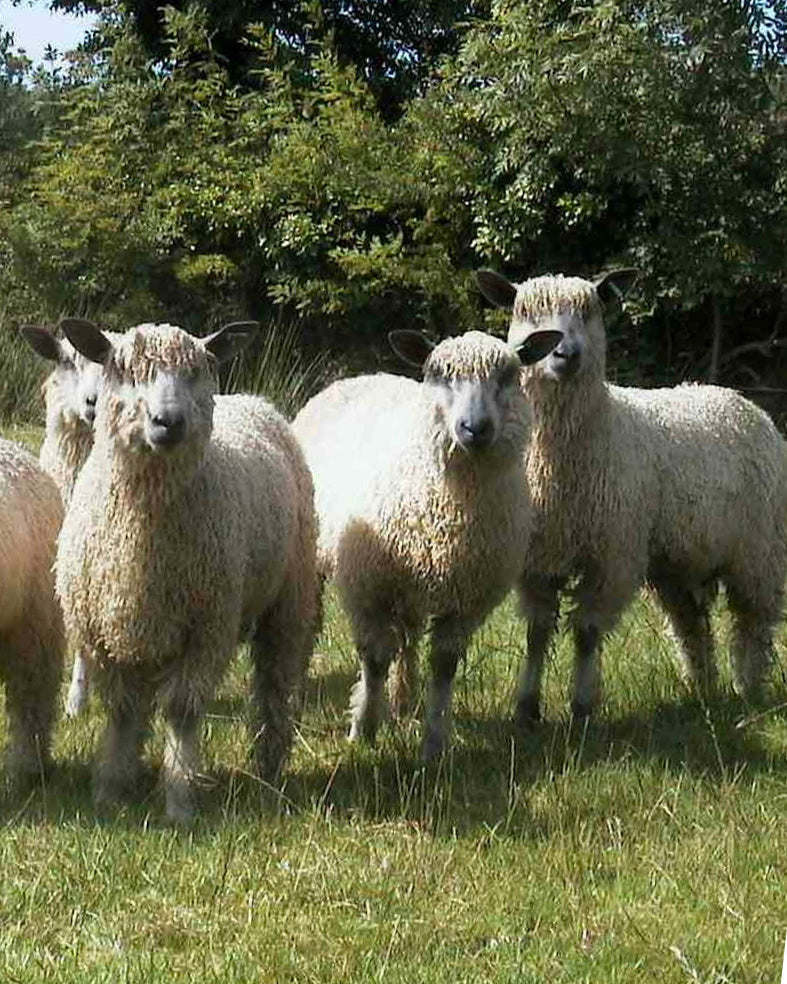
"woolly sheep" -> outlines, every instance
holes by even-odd
[[[8,778],[13,782],[33,777],[49,764],[51,736],[63,666],[63,629],[60,611],[55,597],[52,571],[56,539],[62,518],[62,506],[56,485],[40,468],[30,454],[11,442],[0,439],[0,625],[0,677],[4,681],[9,735],[6,762]]]
[[[46,430],[39,457],[39,464],[54,480],[59,488],[64,507],[68,505],[76,478],[92,447],[95,410],[102,368],[78,352],[67,338],[55,334],[43,326],[23,325],[19,331],[35,353],[56,365],[43,384],[46,415]],[[86,705],[89,683],[87,662],[78,652],[75,656],[66,704],[66,713],[71,717],[77,716]],[[65,324],[79,319],[64,319],[57,328],[62,335]],[[120,335],[107,332],[109,340],[116,340]]]
[[[393,683],[392,703],[395,714],[403,710],[419,637],[430,618],[432,682],[426,717],[423,751],[426,759],[440,752],[446,740],[452,681],[471,634],[512,585],[519,573],[530,530],[530,506],[524,494],[523,450],[530,428],[530,410],[517,382],[521,363],[540,358],[560,339],[557,332],[534,333],[515,350],[483,333],[474,331],[432,347],[418,332],[393,332],[390,341],[404,359],[423,368],[423,383],[383,373],[334,383],[304,406],[293,423],[313,473],[319,525],[319,562],[323,574],[334,574],[340,596],[349,616],[362,666],[351,704],[351,739],[375,737],[382,711],[382,692],[388,668],[395,656],[403,663]]]
[[[573,712],[588,715],[600,697],[600,644],[644,581],[652,584],[672,623],[689,681],[710,694],[717,684],[709,612],[718,581],[724,585],[733,620],[732,660],[737,690],[748,699],[756,698],[772,655],[774,626],[781,614],[787,557],[787,448],[767,414],[735,392],[714,386],[691,384],[652,390],[618,387],[605,382],[605,334],[600,301],[618,288],[620,271],[593,282],[573,277],[543,276],[516,285],[489,271],[479,273],[480,287],[490,300],[513,311],[508,339],[515,345],[546,326],[564,331],[563,341],[544,362],[523,372],[523,385],[534,411],[533,437],[526,458],[528,484],[537,517],[520,587],[522,609],[528,620],[527,657],[518,685],[517,716],[522,723],[539,717],[541,671],[555,625],[560,593],[573,578],[576,607],[572,617],[576,654]]]
[[[71,341],[85,356],[104,365],[97,410],[94,447],[77,480],[58,544],[55,578],[70,641],[90,658],[109,719],[96,771],[96,800],[110,800],[132,785],[139,769],[141,745],[153,706],[160,706],[167,726],[164,771],[167,816],[175,822],[189,821],[193,813],[193,784],[199,772],[198,734],[201,718],[243,631],[250,632],[254,674],[252,733],[257,770],[266,778],[276,780],[292,738],[291,696],[301,688],[316,622],[315,527],[311,478],[286,421],[261,397],[236,397],[214,416],[215,363],[230,357],[257,325],[230,324],[202,341],[171,325],[140,325],[112,344],[95,326],[67,329]]]

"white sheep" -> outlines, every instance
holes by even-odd
[[[0,439],[0,626],[0,677],[4,681],[9,734],[6,762],[8,778],[13,782],[36,777],[49,763],[51,738],[63,665],[63,629],[60,610],[55,597],[52,571],[56,539],[62,518],[62,507],[57,488],[51,478],[43,472],[30,454],[11,442]]]
[[[164,770],[167,816],[175,822],[189,821],[193,813],[193,784],[199,772],[198,733],[204,710],[237,646],[241,630],[250,634],[254,674],[251,728],[256,765],[263,778],[276,780],[292,740],[292,695],[300,692],[316,623],[315,526],[311,477],[287,422],[261,397],[236,397],[214,416],[215,363],[231,356],[257,325],[239,322],[200,340],[171,325],[141,325],[113,343],[93,326],[66,327],[69,338],[82,354],[104,366],[97,408],[94,447],[77,480],[58,544],[55,578],[70,643],[89,657],[109,719],[96,772],[96,800],[108,800],[132,786],[139,770],[141,746],[153,706],[161,707],[167,727]]]
[[[403,331],[390,335],[394,348],[409,362],[423,368],[423,383],[385,373],[336,382],[312,399],[297,416],[293,424],[313,473],[320,529],[319,551],[321,571],[333,575],[350,620],[362,667],[352,700],[350,737],[374,739],[381,716],[383,687],[388,669],[395,656],[405,664],[391,696],[395,712],[402,709],[420,635],[430,619],[432,682],[426,717],[423,751],[427,758],[439,753],[445,745],[452,681],[472,633],[513,584],[521,568],[530,532],[531,513],[524,489],[523,451],[530,429],[530,410],[517,381],[522,363],[540,358],[560,340],[557,332],[535,333],[515,349],[483,333],[474,331],[432,347],[419,333]]]
[[[732,660],[737,690],[749,700],[757,696],[772,655],[774,627],[781,615],[787,559],[787,447],[767,414],[735,392],[714,386],[690,384],[651,390],[615,386],[605,382],[605,334],[600,301],[615,289],[621,272],[603,276],[593,283],[580,278],[544,276],[513,285],[496,273],[481,271],[478,282],[488,299],[513,311],[508,340],[515,344],[546,327],[561,329],[564,341],[540,364],[523,371],[523,387],[533,407],[534,427],[526,464],[529,490],[537,518],[520,588],[522,609],[528,620],[527,659],[518,685],[517,716],[522,723],[539,717],[541,671],[555,625],[560,593],[572,582],[576,607],[572,616],[576,653],[573,712],[588,715],[600,697],[600,644],[642,584],[649,581],[666,610],[680,645],[687,677],[700,690],[712,694],[717,680],[708,610],[719,581],[724,585],[733,621]]]
[[[65,319],[59,323],[57,335],[43,326],[22,325],[20,334],[37,354],[56,365],[42,386],[45,401],[46,423],[45,437],[40,450],[39,464],[54,480],[59,488],[64,507],[68,505],[76,478],[92,447],[95,410],[101,376],[101,366],[83,357],[62,333],[66,323],[82,319]],[[80,654],[75,653],[65,712],[71,717],[77,716],[86,705],[89,683],[89,665]],[[113,340],[121,336],[107,331],[107,337]]]

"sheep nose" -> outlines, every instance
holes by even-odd
[[[552,351],[552,357],[560,372],[570,373],[575,371],[579,366],[581,355],[581,348],[575,341],[564,340]]]
[[[492,422],[489,418],[461,418],[458,422],[456,430],[458,439],[462,446],[469,449],[478,449],[488,446],[492,441],[494,429]]]
[[[97,399],[96,395],[90,395],[85,397],[84,418],[88,423],[92,423],[95,417],[95,411]]]
[[[151,442],[154,446],[169,447],[181,441],[185,433],[185,418],[182,412],[175,410],[163,410],[150,416],[150,434]]]

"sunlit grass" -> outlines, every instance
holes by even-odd
[[[646,598],[636,604],[607,648],[604,710],[586,729],[572,724],[566,713],[570,653],[562,639],[546,676],[546,723],[529,735],[516,735],[508,722],[521,634],[511,601],[482,630],[456,682],[454,745],[442,761],[423,769],[418,758],[419,722],[384,728],[376,748],[352,747],[345,740],[346,704],[356,666],[346,622],[332,595],[312,671],[308,705],[287,776],[279,790],[264,790],[247,771],[248,740],[243,722],[247,688],[246,654],[240,652],[205,722],[206,782],[199,821],[190,832],[172,831],[163,822],[162,795],[153,782],[134,803],[110,817],[97,817],[92,806],[88,764],[101,732],[101,711],[95,698],[83,720],[61,722],[56,745],[57,768],[50,782],[27,799],[5,799],[0,837],[0,979],[12,981],[352,981],[755,982],[778,979],[786,920],[783,900],[787,879],[785,755],[787,727],[781,710],[753,717],[730,695],[707,708],[687,697],[661,631],[661,616]],[[161,736],[157,729],[150,742],[149,762],[160,762]],[[776,670],[774,699],[785,698],[783,680]]]

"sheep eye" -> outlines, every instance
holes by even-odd
[[[441,385],[445,383],[445,377],[440,372],[433,370],[427,370],[424,376],[424,381],[432,385]]]
[[[518,377],[518,367],[511,365],[504,368],[500,373],[498,379],[499,388],[505,388],[513,385],[516,381]]]

